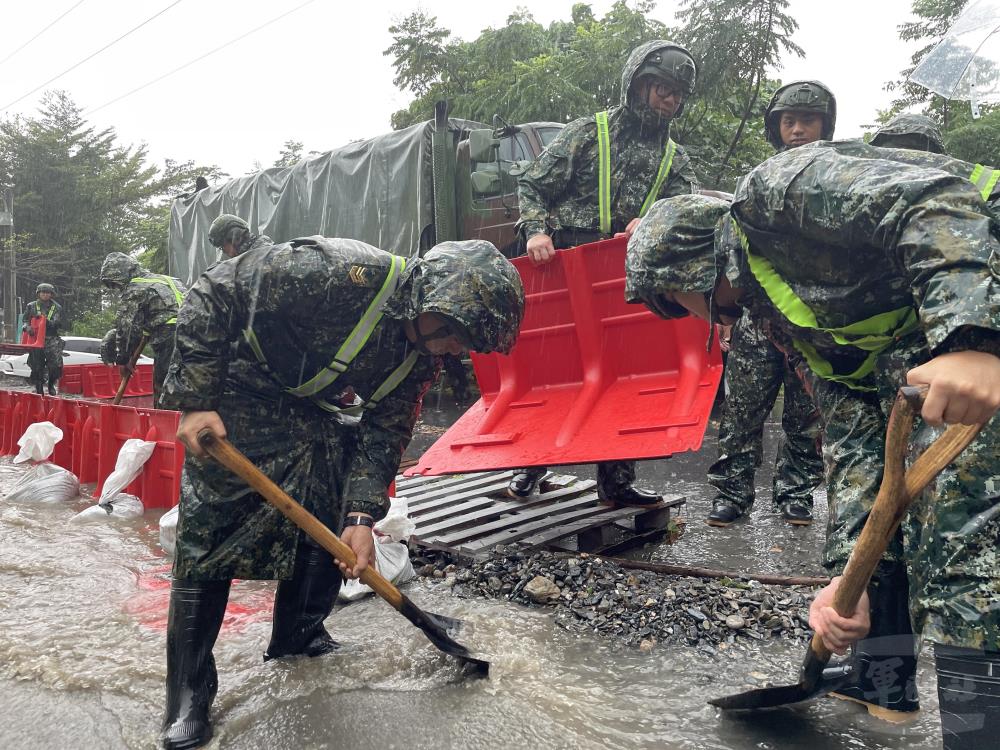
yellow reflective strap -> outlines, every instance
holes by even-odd
[[[639,212],[639,218],[644,217],[652,205],[657,199],[659,192],[667,177],[671,168],[673,159],[678,145],[669,137],[666,146],[659,168],[656,178]]]
[[[382,318],[382,309],[396,288],[400,275],[405,268],[405,259],[394,254],[391,259],[389,270],[380,289],[359,321],[338,350],[330,364],[308,381],[294,388],[287,388],[288,393],[301,397],[312,397],[332,384],[354,359],[366,343]]]
[[[598,195],[599,217],[599,231],[603,234],[611,234],[611,228],[610,147],[610,140],[608,124],[608,112],[605,110],[594,115],[597,126],[598,162]]]
[[[173,293],[176,301],[179,307],[183,302],[183,296],[177,287],[173,278],[168,276],[158,274],[150,277],[139,277],[131,279],[131,282],[136,283],[154,284],[161,283],[169,287]]]
[[[400,385],[411,372],[419,356],[418,351],[412,351],[407,357],[386,379],[376,390],[369,399],[360,405],[349,407],[339,407],[325,400],[317,398],[312,399],[320,408],[332,413],[341,413],[357,415],[364,409],[372,409],[387,395]]]
[[[969,178],[974,184],[979,191],[984,201],[988,201],[1000,178],[1000,170],[994,169],[981,164],[977,164]]]
[[[871,352],[854,372],[843,375],[834,372],[832,364],[820,355],[816,349],[806,342],[801,340],[793,340],[793,345],[803,356],[811,370],[816,374],[824,379],[840,383],[854,390],[863,391],[872,391],[876,390],[874,386],[862,385],[858,382],[872,372],[878,352]]]
[[[265,365],[267,364],[265,356],[261,348],[258,340],[252,328],[248,326],[243,332],[243,337],[261,364]]]

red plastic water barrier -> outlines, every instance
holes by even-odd
[[[0,342],[0,354],[24,354],[36,349],[40,349],[44,347],[45,335],[47,319],[43,316],[33,316],[29,322],[29,326],[34,330],[34,334],[31,334],[27,331],[21,331],[20,343],[15,344],[6,342]]]
[[[524,283],[528,305],[517,343],[510,355],[473,355],[472,360],[482,397],[406,473],[428,475],[529,466],[662,457],[700,448],[722,371],[721,356],[717,343],[707,352],[708,324],[692,317],[664,322],[640,305],[628,305],[624,299],[624,272],[626,241],[622,237],[558,252],[553,262],[534,268],[525,256],[514,261]]]
[[[119,367],[100,364],[79,365],[81,369],[82,393],[85,397],[112,398],[116,395],[121,382]],[[125,396],[140,396],[152,394],[153,374],[153,365],[147,364],[138,365],[125,390]]]
[[[83,365],[64,365],[62,376],[59,382],[59,391],[63,394],[74,394],[83,395],[82,369]]]
[[[31,423],[49,421],[63,430],[64,437],[56,446],[52,456],[53,462],[72,471],[82,483],[96,482],[95,496],[99,495],[104,482],[114,469],[119,451],[126,439],[135,438],[156,442],[153,453],[134,482],[125,489],[141,498],[146,508],[170,508],[178,502],[181,472],[184,458],[184,448],[174,439],[180,414],[172,411],[145,409],[44,396],[24,391],[0,390],[0,456],[18,453],[17,441]]]

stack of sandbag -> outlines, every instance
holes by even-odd
[[[9,491],[4,499],[10,502],[35,503],[60,503],[75,499],[79,494],[79,481],[73,473],[48,461],[56,444],[63,438],[63,431],[49,421],[31,424],[18,441],[20,448],[18,455],[13,459],[14,464],[29,462],[34,463]]]
[[[390,498],[390,509],[386,516],[374,526],[373,531],[375,539],[375,567],[380,574],[394,584],[399,585],[415,577],[406,542],[415,529],[415,522],[409,518],[407,501],[405,497]],[[356,579],[346,581],[340,588],[338,599],[347,602],[356,600],[374,592],[371,588]]]
[[[115,468],[105,481],[97,504],[86,509],[72,518],[70,522],[81,522],[105,520],[109,518],[124,519],[139,517],[145,510],[140,498],[122,491],[137,478],[156,447],[156,442],[131,439],[125,441],[117,456]]]
[[[177,527],[179,516],[179,505],[173,507],[161,516],[159,524],[159,537],[161,546],[168,556],[174,556],[176,544]]]

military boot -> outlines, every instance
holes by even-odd
[[[522,498],[530,496],[536,489],[540,480],[545,474],[547,470],[546,467],[529,467],[522,469],[516,470],[508,486],[507,492],[510,497]]]
[[[782,504],[779,506],[782,518],[788,523],[794,525],[807,526],[812,524],[813,520],[811,509],[808,505],[798,501],[791,501]]]
[[[40,395],[44,395],[44,386],[42,382],[38,381],[35,385],[35,392]]]
[[[53,382],[49,382],[48,387],[48,391],[49,395],[54,396],[58,395],[57,394],[57,390],[55,385]]]
[[[713,509],[706,518],[706,524],[716,527],[727,527],[733,524],[735,521],[744,516],[745,512],[742,508],[735,503],[725,499],[717,498],[713,503]]]
[[[317,656],[336,650],[339,646],[328,633],[323,624],[332,611],[342,580],[341,572],[328,552],[300,541],[292,579],[278,583],[274,604],[271,640],[264,655],[264,660],[296,655]]]
[[[189,579],[175,579],[172,584],[168,619],[167,654],[166,709],[160,736],[161,745],[168,750],[183,750],[200,747],[210,740],[213,732],[209,712],[218,688],[218,678],[212,651],[222,623],[228,599],[230,580],[204,581],[193,581]]]
[[[908,583],[905,571],[899,564],[879,575],[878,581],[869,586],[869,596],[871,608],[871,627],[867,636],[855,645],[853,667],[858,679],[855,683],[838,690],[830,695],[863,705],[872,716],[894,723],[905,721],[914,716],[919,710],[916,679],[917,657],[917,643],[911,627],[908,604]]]

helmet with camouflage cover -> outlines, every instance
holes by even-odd
[[[765,110],[764,121],[766,138],[773,147],[779,150],[785,148],[780,133],[779,123],[782,112],[791,111],[816,112],[824,117],[822,140],[829,140],[833,138],[836,124],[836,100],[831,90],[820,81],[795,81],[781,87],[774,93]]]
[[[398,319],[414,320],[422,313],[432,312],[445,316],[458,325],[456,332],[473,351],[484,353],[495,351],[506,354],[513,348],[524,312],[525,299],[522,282],[516,269],[490,242],[482,240],[444,242],[435,246],[422,257],[408,264],[407,272],[410,278],[386,305],[385,314]]]
[[[55,287],[51,284],[47,283],[39,283],[36,288],[36,296],[43,292],[48,292],[55,295],[56,291]]]
[[[678,86],[682,89],[686,97],[694,93],[697,76],[697,66],[691,54],[684,48],[668,40],[652,40],[634,49],[628,57],[622,73],[622,105],[629,105],[629,96],[634,83],[644,76],[651,76]],[[679,116],[683,110],[683,101],[674,116]]]
[[[209,230],[208,239],[210,244],[221,249],[227,241],[237,245],[242,237],[250,232],[250,228],[246,221],[239,217],[231,214],[222,214],[214,220]]]
[[[136,260],[120,252],[112,252],[106,256],[100,271],[100,281],[102,285],[120,290],[127,286],[131,280],[142,274],[142,267]]]
[[[925,115],[904,113],[896,116],[885,125],[877,130],[870,141],[870,145],[888,148],[903,148],[924,151],[941,154],[945,152],[942,134],[935,122]]]
[[[660,200],[653,205],[629,240],[626,259],[626,302],[642,303],[659,316],[666,319],[681,317],[689,314],[684,307],[665,298],[665,294],[671,292],[689,292],[712,293],[726,258],[719,258],[715,238],[718,225],[729,209],[728,201],[704,195],[692,194]]]

